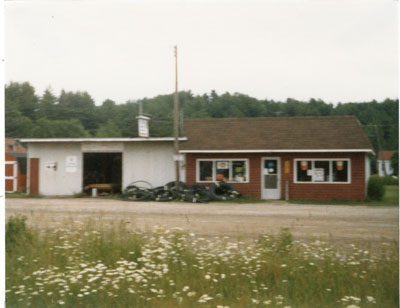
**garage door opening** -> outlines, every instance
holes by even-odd
[[[92,189],[96,188],[99,194],[112,194],[121,192],[122,180],[122,153],[83,153],[84,168],[83,179],[84,192],[91,193]]]

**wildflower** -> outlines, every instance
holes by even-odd
[[[366,296],[367,301],[371,303],[376,303],[376,300],[371,296]]]
[[[211,297],[206,294],[205,294],[201,296],[198,301],[200,303],[204,303],[208,301],[213,299],[213,297]]]
[[[256,299],[251,299],[252,303],[255,304],[259,304],[260,301]]]
[[[288,266],[285,264],[281,264],[281,268],[284,268]]]
[[[266,300],[262,303],[265,305],[270,305],[271,304],[271,300]]]
[[[184,292],[188,291],[189,290],[189,286],[184,286],[182,290]]]
[[[206,276],[205,274],[205,279],[209,280],[211,277],[211,276],[207,274]]]

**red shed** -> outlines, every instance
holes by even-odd
[[[26,190],[26,166],[27,152],[25,148],[14,139],[10,138],[5,138],[5,192],[21,192]]]
[[[186,181],[189,185],[197,183],[209,184],[221,179],[233,183],[240,193],[264,199],[279,199],[287,197],[291,199],[337,200],[364,200],[366,196],[366,183],[369,176],[369,157],[374,151],[356,116],[328,116],[326,117],[297,117],[194,119],[186,120],[184,124],[184,132],[188,140],[181,145],[181,151],[186,157]]]

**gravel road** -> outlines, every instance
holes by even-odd
[[[149,230],[158,225],[168,228],[179,227],[188,231],[207,236],[218,236],[253,237],[263,233],[276,234],[283,227],[290,229],[295,238],[309,239],[314,238],[338,241],[356,240],[398,242],[399,230],[399,216],[398,207],[384,207],[329,205],[304,205],[290,204],[283,201],[278,201],[253,204],[231,204],[223,203],[195,204],[175,202],[162,203],[158,202],[128,202],[113,200],[85,198],[79,199],[6,199],[6,216],[21,214],[28,217],[28,223],[34,226],[45,227],[63,226],[74,221],[86,222],[89,218],[99,223],[105,224],[124,220],[130,227],[145,230]]]

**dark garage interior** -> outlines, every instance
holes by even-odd
[[[83,183],[84,191],[89,192],[93,188],[97,188],[100,193],[117,193],[121,192],[122,176],[122,153],[83,153],[84,169],[83,177],[84,177]]]

